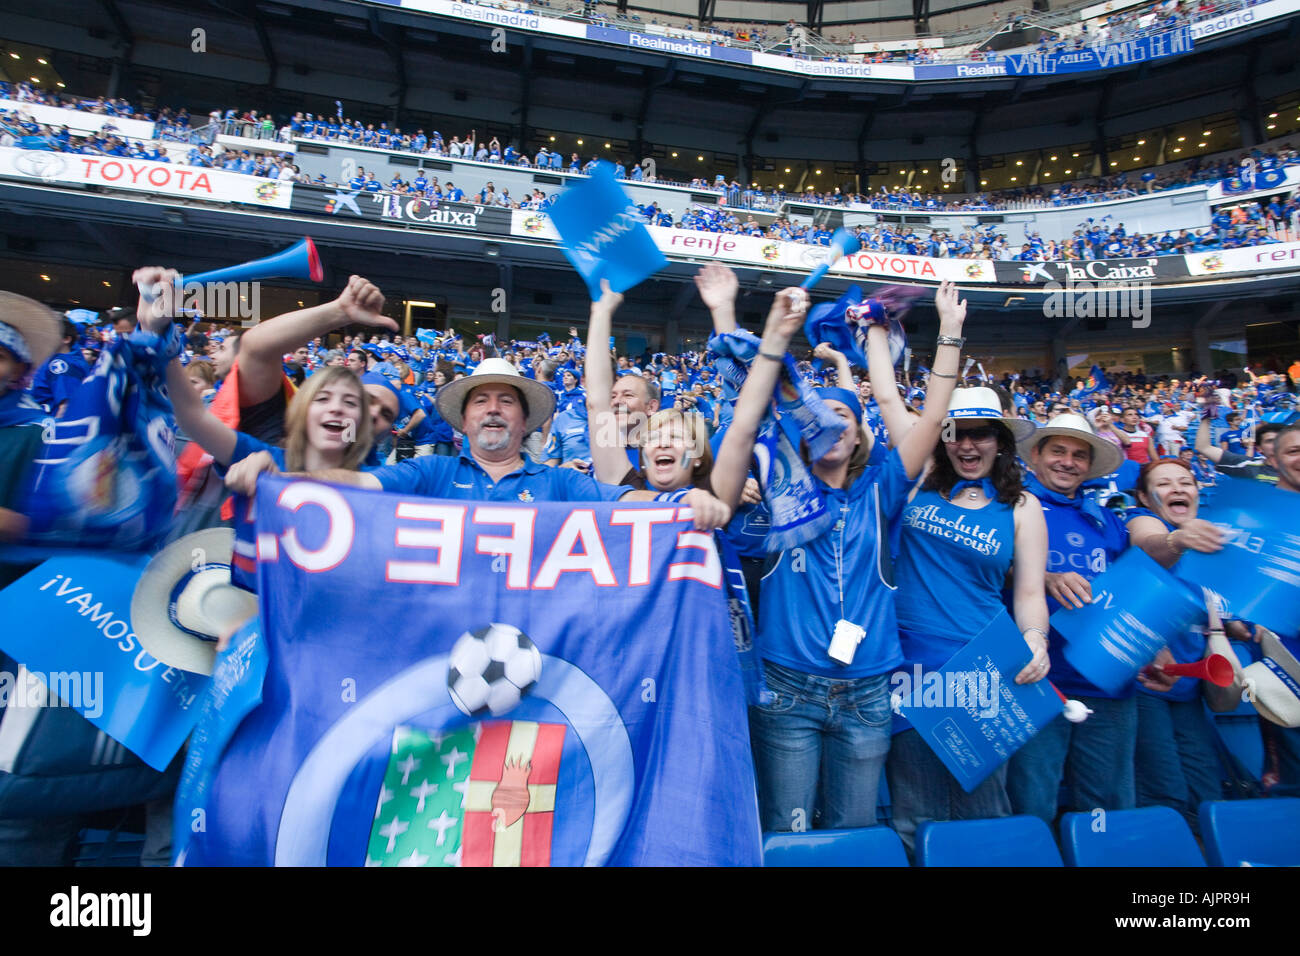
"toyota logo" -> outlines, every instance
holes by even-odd
[[[14,166],[21,173],[50,182],[57,180],[67,167],[66,162],[60,154],[43,151],[26,151],[14,159]]]

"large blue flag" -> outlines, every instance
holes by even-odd
[[[1225,547],[1219,552],[1208,554],[1189,550],[1180,561],[1180,571],[1183,576],[1213,590],[1227,601],[1228,616],[1265,625],[1282,637],[1293,640],[1300,637],[1300,505],[1300,494],[1274,488],[1260,482],[1223,476],[1202,508],[1201,517],[1217,525],[1226,535]]]
[[[668,264],[646,228],[643,216],[614,177],[613,165],[601,161],[587,180],[566,190],[555,202],[550,211],[551,218],[561,237],[562,250],[585,281],[593,301],[601,296],[601,279],[607,279],[613,292],[627,291]]]
[[[219,660],[176,803],[177,853],[185,865],[745,865],[762,861],[741,671],[729,624],[722,569],[710,535],[695,532],[675,506],[540,503],[498,505],[422,500],[265,476],[259,484],[256,526],[261,625],[240,633]]]

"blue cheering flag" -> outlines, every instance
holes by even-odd
[[[436,346],[438,339],[437,334],[429,330],[423,329],[417,329],[416,334],[417,341],[425,345]]]
[[[674,506],[541,503],[505,505],[417,499],[264,476],[259,483],[256,532],[261,621],[238,634],[219,661],[177,798],[176,820],[205,819],[202,833],[178,825],[175,850],[184,865],[758,865],[761,851],[742,673],[728,617],[724,572],[710,535],[696,532]],[[401,608],[395,615],[375,616],[380,606]]]
[[[1222,191],[1226,194],[1240,194],[1277,188],[1285,184],[1286,176],[1284,169],[1269,169],[1265,170],[1245,170],[1241,175],[1226,178],[1221,181]]]
[[[1300,553],[1300,494],[1272,488],[1255,481],[1224,476],[1220,479],[1199,516],[1217,525],[1227,535],[1224,550],[1210,554],[1187,550],[1180,562],[1180,575],[1214,591],[1225,599],[1227,616],[1262,624],[1285,639],[1300,639],[1300,575],[1295,556]]]
[[[601,296],[601,279],[608,280],[613,292],[624,292],[667,265],[667,259],[655,244],[638,209],[615,179],[612,164],[600,162],[589,179],[567,189],[552,206],[550,215],[560,236],[562,250],[587,284],[591,298],[595,300]]]
[[[1113,695],[1123,694],[1143,667],[1151,662],[1162,648],[1206,617],[1205,605],[1194,598],[1191,590],[1137,547],[1130,547],[1102,574],[1091,582],[1092,603],[1077,609],[1062,606],[1050,618],[1051,625],[1067,642],[1064,653],[1070,664],[1091,683]]]

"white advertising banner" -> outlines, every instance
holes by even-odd
[[[679,259],[717,260],[757,267],[779,268],[810,272],[828,256],[828,247],[750,236],[650,226],[648,230],[658,247],[665,255]],[[831,271],[837,275],[880,280],[938,282],[948,280],[960,283],[992,283],[996,279],[991,260],[940,259],[875,252],[863,252],[840,260]],[[559,241],[559,235],[547,215],[526,210],[514,210],[512,218],[512,235]]]
[[[1185,257],[1189,272],[1195,276],[1215,276],[1227,274],[1281,270],[1300,268],[1300,242],[1261,245],[1243,248],[1189,254]]]
[[[495,26],[505,27],[586,39],[587,31],[584,23],[545,17],[523,11],[513,11],[451,0],[401,0],[400,6],[404,9],[410,9]]]
[[[135,140],[144,140],[153,138],[155,125],[151,122],[44,105],[37,103],[6,99],[0,99],[0,109],[12,112],[21,112],[31,116],[34,122],[52,127],[56,131],[65,125],[74,134],[97,132],[107,126],[113,127],[117,134]]]
[[[220,170],[114,157],[7,148],[0,148],[0,176],[50,184],[96,185],[111,188],[218,202],[237,202],[266,207],[289,208],[292,194],[292,183]]]

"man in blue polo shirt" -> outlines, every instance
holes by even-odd
[[[1064,811],[1125,810],[1136,806],[1134,763],[1137,727],[1136,682],[1116,697],[1094,685],[1072,667],[1063,654],[1064,639],[1053,630],[1049,639],[1050,679],[1068,697],[1077,697],[1093,712],[1084,723],[1072,724],[1059,714],[1010,759],[1006,787],[1014,813],[1038,816],[1051,826],[1057,814],[1059,793],[1063,780],[1068,788]],[[1115,472],[1123,462],[1121,449],[1096,435],[1084,416],[1064,412],[1021,442],[1018,450],[1034,469],[1024,486],[1040,500],[1048,528],[1047,609],[1084,607],[1092,601],[1091,581],[1106,570],[1131,543],[1124,520],[1081,492],[1083,481]]]
[[[436,498],[506,502],[558,501],[654,501],[660,496],[653,492],[602,484],[574,470],[541,465],[520,454],[524,438],[550,418],[554,407],[554,392],[546,385],[525,378],[505,359],[488,358],[472,374],[442,387],[435,400],[439,413],[455,429],[465,434],[465,443],[459,458],[434,455],[412,458],[398,464],[362,473],[338,469],[313,473],[313,477],[340,484]],[[710,530],[726,525],[731,509],[701,489],[691,489],[680,502],[693,510],[697,529]]]

